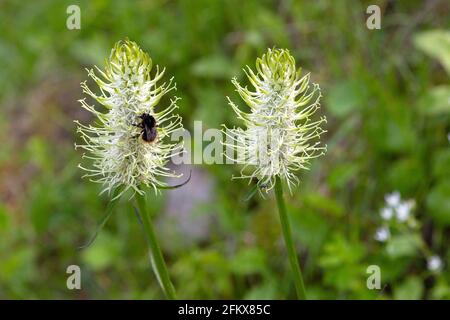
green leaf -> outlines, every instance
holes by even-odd
[[[244,300],[262,300],[275,299],[277,295],[277,291],[276,284],[274,283],[269,282],[262,285],[256,286],[252,288],[245,293]]]
[[[418,300],[422,298],[424,288],[421,279],[417,277],[411,277],[406,279],[403,283],[396,288],[394,290],[394,298],[397,300]]]
[[[331,187],[337,190],[339,190],[343,188],[358,176],[358,173],[360,169],[358,164],[352,163],[341,163],[343,164],[338,164],[333,168],[332,168],[330,173],[328,177],[328,182]]]
[[[19,279],[28,279],[33,276],[32,272],[35,265],[34,258],[35,260],[35,247],[22,247],[20,248],[16,248],[7,253],[6,256],[3,255],[0,261],[0,282],[8,284],[13,281],[17,281]]]
[[[109,49],[109,44],[105,40],[105,38],[97,36],[94,36],[90,38],[74,42],[69,48],[69,52],[73,58],[81,64],[86,65],[103,65],[104,61],[104,56],[105,52]]]
[[[0,202],[0,232],[3,232],[9,229],[10,227],[10,217],[5,207]]]
[[[433,167],[432,171],[433,173],[433,177],[438,179],[442,177],[450,177],[450,148],[446,148],[448,149],[444,149],[437,151],[434,157],[433,162]]]
[[[450,85],[441,85],[430,89],[419,101],[418,105],[420,111],[424,114],[429,115],[433,115],[445,113],[450,113]]]
[[[217,79],[228,79],[232,77],[236,73],[233,66],[229,60],[225,57],[221,55],[213,55],[205,57],[198,60],[192,65],[191,72],[194,76]]]
[[[340,203],[333,199],[322,195],[318,193],[309,193],[304,196],[305,205],[312,208],[315,211],[321,211],[327,214],[338,217],[342,217],[344,213],[344,209]]]
[[[82,256],[84,262],[88,265],[94,270],[98,271],[103,270],[108,267],[112,265],[116,259],[120,258],[120,243],[118,239],[107,233],[104,230],[98,237],[96,242],[90,247],[83,251]]]
[[[420,245],[420,238],[416,235],[409,234],[405,235],[393,236],[387,243],[386,250],[389,255],[394,258],[413,256],[415,255]]]
[[[366,287],[365,279],[367,266],[363,263],[363,259],[366,254],[364,246],[359,243],[349,241],[339,234],[336,234],[324,247],[323,253],[319,260],[319,264],[324,270],[324,283],[333,286],[339,290],[343,291],[350,290],[360,290]]]
[[[437,29],[437,30],[424,31],[416,35],[413,40],[415,45],[421,50],[433,58],[437,59],[444,67],[450,75],[450,31],[442,30]]]
[[[426,205],[430,215],[433,217],[436,222],[444,226],[450,225],[450,181],[446,180],[448,181],[443,181],[434,187],[428,195],[426,202]]]
[[[120,198],[116,198],[117,194],[118,194],[118,190],[116,190],[113,195],[112,200],[109,202],[104,215],[101,222],[99,223],[90,239],[86,244],[79,247],[79,249],[84,249],[88,247],[94,242],[98,235],[98,234],[109,220],[113,212],[116,205]]]
[[[54,168],[53,162],[54,158],[49,149],[49,144],[43,139],[39,137],[33,137],[28,141],[26,149],[27,155],[34,165],[41,169],[45,171],[50,171]]]
[[[294,239],[298,240],[299,243],[308,248],[308,252],[313,256],[318,255],[321,251],[323,245],[329,235],[329,231],[332,226],[332,222],[330,218],[331,215],[319,214],[315,209],[297,208],[289,205],[288,210],[289,213],[292,218],[292,230]]]
[[[247,249],[240,250],[235,257],[231,260],[231,270],[235,273],[241,275],[249,275],[263,272],[266,264],[266,257],[265,253],[261,249],[255,248],[245,248]]]
[[[51,221],[52,213],[55,212],[55,204],[57,201],[57,196],[55,192],[55,189],[45,185],[44,187],[42,183],[36,183],[31,193],[28,211],[30,216],[30,220],[35,231],[40,234],[48,231]]]
[[[403,158],[396,161],[392,161],[390,166],[386,169],[386,183],[391,186],[395,186],[399,190],[405,193],[412,193],[423,183],[425,174],[423,168],[416,158],[411,157],[407,158]],[[414,171],[414,175],[409,174]]]
[[[367,91],[363,84],[359,82],[355,81],[345,81],[337,84],[330,89],[326,99],[326,107],[335,117],[339,118],[343,118],[347,116],[352,112],[356,111],[362,107],[366,99]]]
[[[433,299],[442,300],[446,300],[450,299],[450,288],[447,282],[442,278],[440,278],[432,289],[431,294],[431,298]]]
[[[390,119],[386,121],[385,126],[382,130],[377,132],[386,151],[393,152],[403,152],[411,150],[417,147],[417,140],[414,125],[408,118],[407,113],[402,115],[403,118],[398,118],[394,120]]]

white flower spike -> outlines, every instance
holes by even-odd
[[[268,49],[267,53],[256,60],[256,73],[248,66],[244,71],[253,87],[253,91],[241,86],[235,77],[232,81],[241,97],[250,109],[249,113],[242,112],[228,97],[229,103],[239,118],[244,121],[245,129],[239,128],[225,129],[224,133],[234,142],[224,144],[238,153],[238,161],[243,160],[245,165],[239,178],[258,179],[258,187],[267,191],[273,189],[277,175],[286,182],[290,190],[292,186],[300,182],[294,173],[300,169],[307,169],[310,160],[324,154],[326,147],[320,145],[320,141],[316,141],[325,131],[321,128],[321,124],[327,121],[325,117],[315,121],[310,119],[320,106],[319,102],[321,95],[318,84],[309,84],[310,74],[301,77],[301,70],[296,70],[295,60],[290,54],[288,50],[278,49]],[[255,168],[251,174],[243,174],[248,166]]]
[[[92,70],[88,70],[88,74],[95,82],[99,86],[100,94],[93,93],[84,81],[81,85],[84,92],[98,102],[105,110],[100,110],[94,106],[87,103],[84,99],[80,100],[81,106],[93,114],[96,118],[94,125],[85,125],[76,121],[80,135],[84,143],[75,145],[85,150],[88,154],[82,157],[92,160],[92,164],[89,168],[81,166],[87,173],[84,177],[89,177],[92,181],[102,183],[105,191],[109,193],[119,187],[124,187],[117,197],[129,189],[143,195],[142,185],[153,188],[157,192],[159,187],[164,187],[165,183],[161,181],[161,177],[179,177],[164,166],[175,151],[181,150],[181,144],[164,142],[165,138],[175,131],[182,128],[181,117],[172,112],[177,109],[177,97],[172,98],[168,107],[157,110],[161,99],[164,95],[175,89],[172,79],[160,85],[156,83],[164,76],[165,69],[161,70],[157,65],[155,74],[151,76],[152,62],[148,54],[142,51],[135,42],[126,40],[116,43],[106,64],[104,71],[96,67],[99,76]]]

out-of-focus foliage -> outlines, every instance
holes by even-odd
[[[203,120],[203,129],[238,124],[225,99],[227,95],[238,101],[230,80],[234,76],[245,82],[241,67],[250,64],[269,47],[288,48],[305,72],[311,72],[313,81],[320,84],[324,95],[322,113],[328,117],[327,156],[313,162],[312,170],[301,174],[302,183],[288,199],[288,208],[310,298],[340,299],[450,299],[450,85],[449,1],[261,1],[257,0],[103,1],[0,1],[0,139],[0,298],[135,298],[140,299],[163,298],[149,265],[144,238],[132,209],[124,198],[94,244],[86,250],[76,249],[89,239],[103,215],[108,199],[98,195],[100,187],[82,179],[77,164],[81,155],[72,148],[76,138],[73,119],[90,120],[75,101],[82,97],[79,83],[87,78],[84,68],[102,64],[115,41],[127,37],[136,42],[175,77],[185,127],[192,130],[194,120]],[[158,233],[174,283],[181,298],[295,298],[295,291],[291,279],[273,197],[243,201],[252,186],[229,178],[240,168],[229,165],[195,165],[198,177],[181,189],[164,193],[163,197],[150,199],[152,213],[158,221]],[[406,199],[415,200],[414,219],[418,222],[414,228],[390,225],[391,237],[384,243],[377,242],[373,237],[384,222],[379,213],[385,204],[384,195],[397,190]],[[66,289],[66,267],[72,264],[80,265],[82,272],[82,291]],[[382,12],[381,30],[367,30],[365,22],[367,5],[377,3]],[[68,30],[66,8],[74,3],[81,7],[81,30]],[[380,265],[382,290],[369,290],[366,285],[368,265]],[[442,259],[442,270],[429,271],[426,260],[434,254]],[[201,190],[197,202],[185,209],[186,203],[194,199],[195,190]]]

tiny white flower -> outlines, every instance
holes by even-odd
[[[427,264],[428,270],[433,271],[437,271],[441,270],[442,266],[442,261],[440,257],[436,255],[433,255],[427,259]]]
[[[380,213],[381,217],[385,220],[389,220],[393,217],[394,213],[392,208],[388,207],[383,207],[385,208],[382,208]]]
[[[401,201],[401,197],[399,192],[397,191],[394,192],[386,195],[385,196],[385,201],[388,206],[392,208],[395,208],[399,205]]]
[[[409,217],[414,206],[414,202],[412,201],[406,201],[400,203],[395,210],[397,219],[401,222],[407,221]]]
[[[377,229],[375,235],[374,239],[380,242],[384,242],[387,241],[390,237],[390,231],[388,227],[381,227]]]
[[[267,192],[273,188],[277,175],[286,182],[289,188],[299,182],[295,172],[301,169],[307,169],[310,160],[324,154],[325,150],[318,139],[324,131],[320,125],[327,121],[324,117],[314,121],[312,119],[315,112],[320,106],[319,102],[321,95],[318,84],[309,85],[310,74],[301,76],[301,70],[296,69],[295,61],[288,50],[278,49],[268,49],[267,53],[256,60],[256,72],[247,66],[244,71],[254,90],[241,86],[235,78],[232,81],[241,97],[250,109],[249,113],[244,112],[228,98],[230,104],[239,119],[244,121],[245,128],[224,129],[224,133],[235,142],[227,145],[236,151],[240,159],[244,159],[245,166],[239,178],[257,179],[259,188],[264,188]],[[252,173],[244,174],[246,167],[253,168]]]
[[[165,143],[166,138],[174,131],[182,128],[181,117],[173,112],[178,107],[176,103],[178,98],[172,98],[168,107],[161,109],[159,104],[162,97],[176,87],[172,83],[172,79],[162,84],[156,84],[163,76],[165,69],[161,70],[157,65],[155,74],[151,76],[152,62],[148,54],[142,51],[135,42],[126,40],[116,44],[111,52],[110,58],[106,61],[105,71],[96,67],[97,74],[92,70],[88,70],[88,74],[100,88],[100,94],[96,94],[87,86],[86,81],[82,83],[83,92],[87,94],[95,100],[102,106],[101,110],[87,103],[84,99],[80,101],[82,107],[92,113],[96,118],[95,125],[86,125],[75,121],[78,125],[77,131],[81,136],[83,144],[75,144],[89,153],[83,157],[91,160],[90,168],[79,166],[88,173],[84,176],[104,185],[103,191],[111,192],[120,186],[124,188],[118,196],[130,189],[143,195],[142,185],[153,188],[157,192],[159,187],[164,187],[165,183],[160,180],[161,177],[177,177],[165,165],[175,150],[180,150],[181,144]]]

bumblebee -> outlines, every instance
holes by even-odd
[[[136,126],[142,129],[140,134],[143,140],[150,143],[154,141],[157,137],[157,128],[158,126],[154,117],[147,113],[145,113],[138,117],[142,120],[139,124],[135,125]]]

